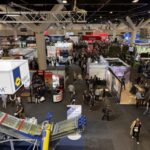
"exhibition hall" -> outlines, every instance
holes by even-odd
[[[0,150],[150,150],[150,0],[49,0],[1,0],[0,3]]]

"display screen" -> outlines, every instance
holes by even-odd
[[[62,36],[49,36],[51,42],[64,41],[64,38],[66,37]]]

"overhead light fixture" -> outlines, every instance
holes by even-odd
[[[61,1],[65,4],[67,3],[67,0],[65,0]]]
[[[102,18],[102,16],[98,17],[101,18]]]
[[[150,15],[150,10],[148,12]]]
[[[112,11],[108,12],[111,14],[114,12]]]
[[[132,3],[136,3],[140,1],[138,0],[133,0]]]

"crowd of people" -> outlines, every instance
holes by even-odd
[[[16,95],[17,94],[9,95],[2,94],[1,96],[2,102],[2,107],[5,109],[7,109],[7,103],[10,103],[11,105],[16,107],[16,113],[15,111],[14,116],[18,117],[19,118],[25,118],[24,109],[24,105],[23,105],[21,97]]]
[[[70,63],[69,64],[73,63],[74,64],[79,66],[81,70],[81,74],[74,72],[73,73],[73,80],[68,86],[69,95],[71,104],[76,104],[77,98],[77,94],[74,83],[77,80],[84,80],[86,84],[86,90],[83,91],[82,96],[83,104],[88,107],[90,111],[94,111],[94,106],[100,101],[104,102],[103,103],[102,114],[101,120],[110,120],[111,113],[113,112],[110,105],[106,104],[105,101],[107,95],[106,90],[106,81],[101,79],[96,75],[92,76],[89,75],[87,71],[87,65],[89,57],[91,61],[91,62],[98,61],[99,61],[99,56],[103,54],[103,45],[101,48],[101,45],[97,46],[97,42],[95,46],[94,45],[95,50],[91,52],[87,50],[87,47],[81,47],[80,51],[75,48],[72,54],[72,59]],[[8,96],[6,95],[2,95],[1,97],[3,104],[2,103],[3,108],[7,108],[7,101],[9,101],[14,105],[15,103],[16,107],[16,111],[14,115],[19,118],[24,118],[25,116],[25,112],[24,107],[19,96],[13,95]],[[41,99],[45,100],[45,96],[46,90],[43,82],[41,78],[37,75],[36,75],[33,81],[33,95],[36,103],[39,103],[43,100]],[[132,138],[136,138],[137,144],[139,144],[139,136],[142,122],[137,118],[132,124],[131,126],[131,130],[130,135],[131,133]],[[144,93],[146,94],[143,96],[141,95],[143,94],[138,91],[136,93],[136,98],[137,104],[136,102],[137,109],[140,105],[144,105],[144,104],[145,95],[147,95],[148,98],[149,96],[149,92],[148,94]],[[146,108],[143,114],[148,114],[150,113],[149,109],[150,105],[150,101],[149,97],[149,101],[145,102]],[[54,63],[55,67],[58,60],[53,60],[53,59],[48,63]],[[35,68],[38,66],[37,65],[34,61],[31,65],[31,67]],[[126,79],[122,78],[122,84],[125,90],[125,80]],[[141,69],[144,68],[140,66],[138,69],[138,73],[141,73]],[[137,84],[141,82],[140,78],[139,80],[138,78],[137,83]],[[145,68],[149,68],[146,65]],[[68,64],[65,65],[68,66]]]

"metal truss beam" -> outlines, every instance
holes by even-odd
[[[72,22],[77,23],[85,23],[86,21],[86,12],[79,12],[65,11],[44,11],[40,12],[36,11],[31,12],[27,11],[28,12],[0,12],[0,15],[2,15],[2,17],[0,21],[0,23],[35,23],[39,24],[44,23],[68,23]],[[17,15],[19,19],[15,19],[17,18]]]

